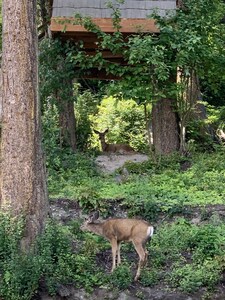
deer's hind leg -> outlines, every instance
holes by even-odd
[[[135,281],[137,281],[140,276],[141,268],[141,267],[145,265],[146,259],[146,253],[141,242],[135,241],[133,241],[133,244],[139,256],[139,260],[138,267],[135,278]]]
[[[145,252],[145,254],[144,267],[147,263],[148,257],[148,251],[146,249],[146,245],[147,239],[142,245],[143,248]]]

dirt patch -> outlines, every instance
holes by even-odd
[[[111,153],[113,154],[103,154],[98,156],[95,161],[100,170],[105,173],[109,173],[109,174],[114,172],[119,168],[120,168],[127,162],[140,163],[148,160],[148,156],[144,154],[135,153],[129,154],[115,154]]]

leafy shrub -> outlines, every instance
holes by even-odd
[[[73,284],[78,287],[82,287],[89,291],[96,285],[101,285],[104,279],[94,260],[93,253],[93,246],[92,248],[92,252],[87,252],[85,243],[83,247],[79,246],[75,255],[72,246],[71,236],[62,226],[50,223],[47,227],[46,231],[40,241],[39,249],[41,258],[43,262],[43,274],[50,294],[54,294],[56,292],[58,284]],[[72,237],[76,239],[76,236]]]
[[[20,240],[22,236],[24,227],[24,222],[22,218],[12,218],[8,215],[3,213],[0,213],[0,268],[7,260],[11,260],[11,256],[12,258],[16,252],[17,253],[18,251]]]
[[[2,274],[0,282],[0,294],[4,299],[11,300],[26,300],[31,299],[37,289],[39,285],[39,281],[41,277],[42,273],[42,263],[39,257],[31,254],[28,255],[24,254],[17,254],[9,260],[5,262],[1,270]]]
[[[158,174],[161,173],[166,170],[175,171],[179,171],[180,167],[180,163],[185,158],[177,153],[176,154],[172,154],[167,156],[159,156],[155,155],[153,156],[149,156],[149,159],[145,161],[140,163],[126,162],[125,165],[129,173],[135,174],[148,175]]]
[[[192,292],[203,286],[204,286],[210,289],[217,284],[221,277],[224,267],[223,259],[225,252],[224,253],[225,228],[222,223],[218,226],[214,226],[211,224],[206,224],[201,226],[191,225],[184,219],[179,219],[176,223],[170,224],[165,224],[158,230],[156,235],[152,238],[151,247],[152,265],[165,274],[163,279],[167,281],[172,285],[186,292]],[[170,272],[167,270],[173,270]]]
[[[152,238],[151,244],[151,249],[152,261],[153,265],[158,266],[156,267],[163,266],[167,266],[173,263],[173,262],[181,259],[181,254],[184,249],[188,251],[190,242],[190,235],[192,228],[190,224],[185,219],[181,218],[176,222],[171,224],[165,223],[161,228],[157,230],[157,234]]]
[[[192,235],[192,239],[190,241],[190,247],[192,248],[193,254],[193,260],[201,263],[203,261],[214,257],[218,255],[222,255],[223,251],[222,247],[220,246],[224,243],[225,239],[225,236],[221,235],[220,234],[218,228],[209,224],[201,227]]]
[[[76,123],[77,145],[79,150],[82,151],[86,150],[90,147],[92,130],[91,127],[91,120],[90,115],[92,114],[96,114],[97,110],[97,105],[99,101],[96,96],[94,96],[91,92],[86,90],[82,94],[81,92],[77,90],[77,99],[75,107],[75,112],[77,124]]]
[[[84,187],[88,180],[91,181],[93,178],[93,184],[97,179],[98,173],[93,158],[87,158],[87,156],[83,154],[79,153],[74,154],[70,153],[65,153],[60,156],[60,169],[54,170],[50,168],[49,171],[48,181],[49,191],[53,197],[57,197],[64,196],[68,197],[75,194],[75,189],[79,189],[79,187],[84,183]]]
[[[170,282],[173,286],[177,287],[181,290],[187,292],[193,292],[197,290],[203,286],[210,288],[214,287],[219,281],[221,277],[221,268],[217,261],[207,260],[201,265],[199,264],[195,265],[189,264],[180,267],[176,266],[169,276],[170,278]]]
[[[72,247],[72,238],[76,240],[76,231],[73,237],[68,229],[69,228],[58,225],[51,221],[46,225],[45,233],[37,240],[35,247],[35,251],[31,251],[27,254],[20,251],[20,242],[23,232],[23,222],[11,218],[7,216],[1,215],[0,222],[0,255],[0,297],[9,300],[30,300],[38,288],[40,279],[44,280],[50,294],[55,294],[60,284],[73,284],[79,287],[83,287],[90,292],[95,285],[101,285],[106,280],[96,265],[94,254],[93,247],[97,249],[92,241],[89,246],[90,250],[88,251],[88,244],[84,242],[84,248],[80,241],[77,249],[77,253],[75,254]],[[82,234],[79,231],[79,236]]]
[[[157,269],[150,269],[146,268],[142,271],[140,281],[143,286],[147,286],[151,287],[155,285],[159,282],[160,278],[160,275]]]
[[[110,283],[114,286],[121,290],[123,290],[129,287],[132,282],[132,276],[130,268],[126,265],[124,264],[122,265],[121,265],[114,270],[110,277]]]
[[[41,268],[41,264],[39,258],[32,255],[32,253],[27,254],[20,252],[20,241],[23,235],[24,223],[22,218],[13,218],[5,214],[1,214],[0,217],[0,274],[1,272],[0,281],[0,296],[8,300],[26,300],[31,298],[38,286],[39,279],[42,273]]]
[[[161,213],[162,212],[161,205],[158,203],[151,201],[137,201],[135,204],[130,207],[128,215],[130,217],[137,216],[141,216],[143,219],[151,221],[156,221],[158,217],[159,213]]]
[[[60,157],[62,152],[62,149],[60,149],[59,142],[60,133],[59,122],[59,115],[57,107],[53,104],[52,109],[47,109],[47,106],[44,110],[42,116],[43,139],[43,144],[46,156],[46,165],[48,169],[58,170],[61,166],[61,161]]]

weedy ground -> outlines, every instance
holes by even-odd
[[[140,164],[126,163],[127,172],[124,177],[122,168],[111,174],[98,173],[94,160],[80,154],[64,157],[61,169],[49,169],[49,188],[53,218],[47,224],[45,233],[37,242],[36,251],[28,256],[18,252],[18,245],[22,230],[22,221],[13,223],[7,216],[1,216],[0,237],[0,296],[6,300],[29,299],[40,299],[40,294],[43,290],[52,295],[63,294],[64,287],[76,289],[84,288],[86,292],[91,294],[98,288],[104,287],[105,290],[128,291],[138,299],[148,299],[145,293],[146,289],[165,290],[169,293],[174,290],[182,300],[181,295],[197,295],[195,299],[220,299],[220,292],[223,288],[225,264],[225,170],[224,151],[208,154],[196,154],[187,160],[179,156],[150,159]],[[110,245],[101,237],[79,230],[85,215],[98,208],[103,218],[114,216],[124,217],[140,217],[152,223],[156,229],[155,234],[148,246],[149,254],[148,264],[144,269],[138,284],[133,282],[137,256],[131,244],[124,244],[122,248],[122,265],[111,275],[109,271],[111,267],[111,256]],[[70,299],[68,295],[64,294],[65,299]],[[118,176],[123,179],[118,182]]]

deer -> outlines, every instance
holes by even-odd
[[[148,252],[146,250],[146,244],[149,239],[153,236],[154,228],[146,221],[140,219],[118,218],[107,219],[103,221],[99,221],[99,213],[100,212],[96,211],[87,218],[81,226],[81,231],[89,231],[95,234],[102,236],[109,241],[111,245],[112,255],[112,265],[111,272],[115,271],[116,265],[116,255],[117,257],[117,266],[121,264],[120,247],[122,242],[132,242],[135,249],[139,257],[139,261],[137,271],[134,280],[137,281],[140,276],[141,268],[146,265],[148,256]]]
[[[93,131],[97,134],[98,134],[100,142],[101,142],[102,151],[105,152],[113,152],[111,153],[119,152],[123,153],[130,152],[134,152],[134,149],[130,146],[127,144],[110,144],[106,143],[105,138],[105,136],[109,131],[107,128],[104,132],[100,132],[96,130]]]

